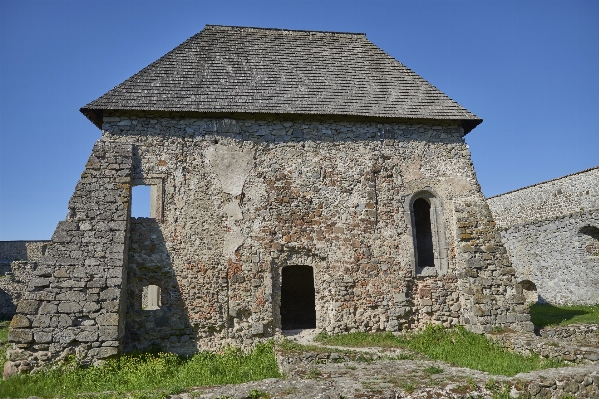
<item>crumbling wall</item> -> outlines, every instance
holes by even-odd
[[[528,280],[535,284],[540,301],[556,304],[599,304],[599,251],[594,249],[599,247],[599,168],[593,168],[585,171],[490,198],[488,202],[500,230],[503,242],[507,250],[519,281]]]
[[[4,375],[10,375],[20,371],[30,371],[49,361],[73,354],[84,363],[114,355],[119,350],[124,329],[123,318],[125,303],[121,290],[125,289],[126,249],[128,242],[128,226],[132,159],[132,146],[99,140],[95,145],[80,180],[70,201],[66,220],[59,222],[45,255],[41,257],[10,325],[9,340],[15,346],[6,352],[9,361],[5,364]]]
[[[428,323],[463,324],[476,331],[489,330],[495,325],[532,329],[524,300],[475,177],[461,127],[333,121],[320,118],[285,120],[265,116],[261,119],[194,119],[141,113],[134,115],[105,114],[103,129],[104,140],[133,144],[136,150],[133,175],[156,178],[162,183],[163,218],[132,221],[129,261],[129,300],[126,347],[142,348],[154,343],[170,350],[184,352],[201,348],[216,348],[227,342],[242,345],[281,333],[280,304],[282,267],[305,264],[314,268],[317,328],[331,332],[393,330],[421,327]],[[439,255],[448,261],[447,271],[415,276],[414,249],[409,211],[404,207],[408,197],[422,190],[436,193],[443,203],[442,222],[446,242]],[[143,287],[153,283],[161,287],[163,303],[161,309],[147,310],[142,309]]]
[[[0,319],[11,319],[15,313],[17,305],[33,275],[33,271],[37,266],[36,261],[44,255],[49,241],[0,241]]]
[[[45,254],[46,248],[50,241],[46,240],[42,240],[38,241],[0,241],[0,264],[6,264],[15,261],[35,261]]]
[[[17,306],[23,295],[29,282],[34,277],[34,271],[37,266],[35,261],[14,261],[7,264],[9,270],[0,276],[0,319],[9,320],[14,316]]]

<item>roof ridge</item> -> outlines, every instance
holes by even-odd
[[[570,177],[597,169],[599,169],[599,166],[595,166],[587,169],[569,174],[555,178],[540,182],[510,191],[500,194],[495,195],[491,197],[488,197],[487,200],[516,192],[544,184]]]
[[[210,24],[206,24],[204,28],[226,28],[231,30],[236,29],[243,30],[241,29],[256,30],[284,31],[294,32],[313,33],[321,33],[337,35],[351,35],[362,36],[366,37],[366,33],[358,32],[347,32],[331,31],[309,30],[294,29],[278,28],[267,28],[259,27],[239,26],[220,25]]]

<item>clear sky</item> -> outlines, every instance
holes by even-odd
[[[490,196],[599,165],[599,1],[504,0],[386,1],[319,0],[237,1],[52,1],[0,0],[0,240],[50,239],[58,221],[65,218],[69,200],[91,150],[102,133],[77,110],[107,91],[210,24],[353,32],[363,32],[373,42],[485,121],[466,136],[483,194]]]

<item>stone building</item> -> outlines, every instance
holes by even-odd
[[[522,285],[529,301],[534,302],[538,301],[556,304],[599,304],[599,166],[590,169],[489,198],[488,203],[491,209],[519,281]]]
[[[220,348],[225,342],[245,347],[258,340],[280,335],[286,329],[314,328],[332,333],[355,331],[398,331],[436,323],[450,326],[461,324],[476,332],[489,331],[495,326],[532,330],[523,295],[475,176],[464,136],[482,121],[369,41],[364,34],[210,26],[80,110],[102,131],[70,201],[66,220],[60,222],[11,323],[10,338],[16,348],[10,351],[8,368],[26,370],[70,352],[86,362],[156,343],[165,349],[181,353]],[[131,218],[130,207],[134,201],[150,201],[151,211],[147,218]],[[130,195],[138,185],[150,186],[150,199]]]

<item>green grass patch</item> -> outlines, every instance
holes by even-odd
[[[510,352],[497,344],[490,341],[483,335],[474,334],[461,327],[450,329],[445,329],[439,326],[430,326],[423,330],[401,336],[395,336],[390,333],[354,333],[329,336],[321,335],[317,338],[322,344],[360,347],[375,346],[380,343],[386,347],[401,347],[408,348],[423,354],[432,359],[445,361],[453,365],[509,376],[534,370],[562,366],[563,362],[555,360],[546,360],[537,355],[525,356]]]
[[[239,383],[267,378],[280,377],[274,354],[273,344],[259,344],[251,353],[244,353],[238,349],[228,348],[221,354],[202,352],[189,357],[181,357],[171,353],[144,353],[125,355],[107,361],[101,366],[84,368],[72,361],[58,368],[32,375],[18,375],[0,383],[0,397],[27,397],[31,396],[72,398],[78,395],[101,397],[120,397],[131,396],[139,398],[164,397],[190,387]],[[97,396],[90,393],[107,393]]]
[[[6,343],[8,340],[8,335],[9,325],[10,321],[0,321],[0,344]]]
[[[547,304],[534,304],[530,306],[531,322],[538,327],[566,325],[578,323],[599,324],[599,304],[590,306],[579,305],[567,306],[558,306]]]
[[[8,338],[8,333],[10,321],[8,320],[0,321],[0,365],[3,365],[6,360],[6,352],[9,347]]]

